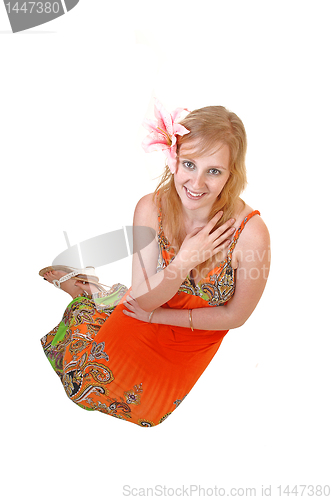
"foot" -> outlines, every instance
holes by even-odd
[[[94,285],[86,282],[84,284],[80,281],[76,280],[75,277],[61,283],[60,284],[60,288],[69,294],[73,298],[77,297],[77,296],[82,294],[82,291],[86,291],[88,294],[92,294],[98,292],[98,288]],[[45,273],[43,277],[49,282],[53,284],[53,280],[58,280],[62,277],[69,273],[62,271],[50,271]]]

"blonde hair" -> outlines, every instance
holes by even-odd
[[[188,144],[196,141],[199,145],[195,152],[196,157],[214,154],[224,145],[228,145],[230,153],[229,169],[230,173],[228,180],[213,205],[209,217],[209,221],[218,211],[223,210],[223,216],[217,224],[214,229],[221,225],[234,215],[235,205],[247,182],[246,175],[245,158],[247,147],[247,140],[244,125],[237,115],[220,106],[210,106],[191,111],[180,123],[191,132],[183,136],[178,136],[178,154],[182,145]],[[183,215],[181,201],[176,190],[173,177],[167,165],[155,192],[155,197],[160,199],[163,217],[163,227],[169,241],[177,252],[186,236],[182,222]],[[213,263],[213,259],[209,259],[196,268],[200,271],[204,268],[208,269]]]

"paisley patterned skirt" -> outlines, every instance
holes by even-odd
[[[41,339],[42,346],[47,357],[60,379],[68,397],[79,406],[87,410],[97,410],[111,416],[137,424],[144,427],[151,427],[161,423],[176,409],[196,382],[217,351],[226,331],[210,332],[197,330],[193,333],[190,329],[145,323],[124,315],[122,303],[128,290],[123,285],[117,284],[112,287],[112,294],[100,299],[85,295],[75,298],[68,306],[59,325]],[[186,295],[190,307],[190,296]]]

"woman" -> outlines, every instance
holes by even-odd
[[[98,292],[98,286],[92,270],[81,271],[81,276],[68,274],[69,269],[45,269],[40,272],[47,280],[66,290],[74,299],[66,310],[62,323],[42,340],[45,352],[61,379],[68,396],[83,408],[99,411],[144,426],[154,426],[164,421],[183,400],[212,359],[228,330],[243,325],[255,308],[264,290],[269,268],[269,233],[258,213],[238,198],[246,183],[245,163],[246,135],[241,119],[221,106],[208,107],[191,112],[178,124],[176,120],[182,110],[178,109],[170,116],[157,101],[155,111],[157,122],[145,121],[150,133],[143,145],[146,151],[162,149],[166,153],[168,165],[156,192],[143,197],[137,204],[134,216],[134,246],[132,288],[126,295],[123,285],[115,285],[109,293]],[[145,247],[140,240],[142,226],[150,228],[157,236]]]

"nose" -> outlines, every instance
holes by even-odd
[[[191,180],[192,188],[197,191],[203,188],[205,184],[204,173],[198,173],[196,172],[194,176],[193,176]]]

